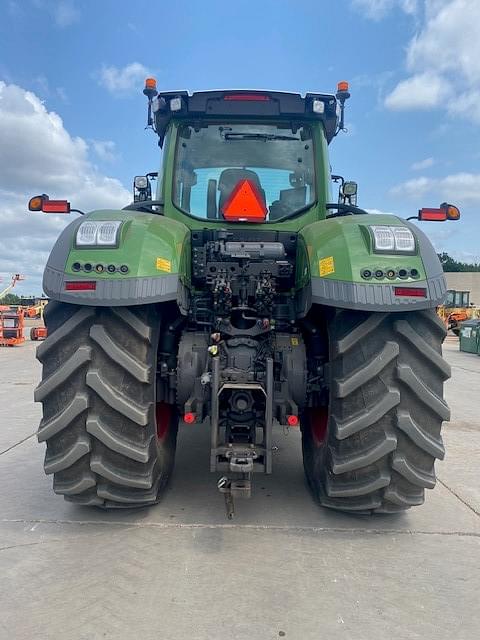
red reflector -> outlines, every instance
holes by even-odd
[[[65,281],[65,290],[70,291],[77,291],[96,290],[96,281]]]
[[[184,414],[184,422],[188,424],[193,424],[196,420],[196,414],[192,412],[188,412]]]
[[[394,290],[395,296],[416,297],[426,297],[427,293],[425,288],[409,287],[395,287]]]
[[[267,212],[264,199],[259,192],[255,183],[247,179],[239,181],[224,204],[222,213],[226,220],[231,221],[264,222]]]
[[[42,211],[46,213],[70,213],[70,203],[65,200],[44,200],[42,204]]]
[[[271,100],[268,95],[256,94],[228,94],[230,95],[225,95],[223,99],[226,101],[261,101],[263,102]]]
[[[447,218],[447,213],[445,209],[441,208],[421,208],[418,215],[419,220],[432,221],[445,221]]]
[[[287,418],[287,422],[289,426],[298,426],[299,422],[298,416],[294,415],[288,415]]]

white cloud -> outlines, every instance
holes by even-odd
[[[398,215],[397,213],[389,212],[381,210],[374,208],[365,208],[365,211],[370,214],[383,215]]]
[[[445,176],[440,178],[428,178],[424,176],[407,181],[394,187],[391,191],[392,195],[399,196],[404,196],[414,199],[418,199],[430,194],[435,196],[437,200],[442,201],[444,200],[459,205],[468,204],[466,205],[480,204],[480,174],[474,174],[465,172]]]
[[[116,156],[116,152],[115,143],[109,140],[105,141],[99,140],[91,140],[90,143],[94,151],[100,160],[107,162],[111,162],[115,160]]]
[[[432,167],[435,163],[434,159],[433,157],[429,157],[422,160],[415,162],[411,165],[411,170],[416,171],[417,171]]]
[[[385,17],[389,11],[397,7],[398,7],[406,13],[409,14],[415,14],[417,10],[418,0],[352,0],[353,6],[363,13],[367,18],[378,21]]]
[[[27,202],[31,196],[40,193],[48,193],[53,198],[68,198],[74,207],[83,210],[123,207],[131,200],[130,194],[117,179],[103,175],[96,170],[88,155],[89,146],[81,137],[73,137],[65,128],[59,115],[48,110],[36,95],[17,86],[0,81],[0,197],[2,204],[0,211],[0,275],[8,279],[13,272],[26,273],[27,279],[19,288],[19,292],[39,292],[41,288],[41,273],[50,250],[61,229],[72,220],[74,216],[58,216],[27,212]]]
[[[428,69],[433,69],[438,73],[460,73],[468,83],[480,81],[480,3],[476,0],[452,0],[442,3],[440,10],[428,19],[424,27],[410,42],[407,53],[407,62],[409,70]]]
[[[465,262],[469,264],[476,264],[480,263],[480,252],[473,253],[468,251],[460,250],[449,250],[448,253],[455,259],[459,261]]]
[[[471,119],[475,122],[480,124],[480,88],[464,92],[448,104],[449,113],[453,115],[457,114]]]
[[[62,87],[57,87],[56,90],[56,94],[58,98],[60,98],[61,101],[67,104],[69,103],[69,100],[66,92],[64,88]]]
[[[48,95],[50,92],[49,84],[48,80],[45,75],[42,74],[34,78],[33,82],[38,88],[40,92],[44,94],[44,96]]]
[[[80,17],[80,13],[72,0],[61,0],[60,2],[53,4],[52,10],[55,22],[59,27],[63,28],[71,25],[78,21]]]
[[[121,68],[113,66],[108,66],[104,65],[98,74],[98,82],[108,90],[113,93],[126,93],[137,89],[143,87],[143,83],[146,77],[150,75],[149,70],[143,65],[137,62],[133,62]]]
[[[480,93],[480,0],[424,0],[423,21],[407,48],[406,66],[411,75],[406,79],[399,82],[385,101],[386,106],[393,109],[403,109],[432,108],[440,106],[446,97],[450,97],[445,106],[451,114],[458,114],[480,123],[480,108],[478,100]]]
[[[395,110],[422,109],[430,109],[439,105],[446,100],[451,91],[449,83],[444,77],[426,73],[415,75],[397,84],[393,91],[385,98],[385,105],[389,108]]]
[[[74,0],[32,0],[32,4],[38,9],[47,11],[52,17],[55,25],[60,28],[66,28],[79,21],[81,14],[76,5]]]

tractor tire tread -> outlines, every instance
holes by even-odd
[[[45,473],[53,475],[53,490],[74,504],[107,508],[122,508],[146,506],[157,503],[161,489],[165,487],[172,470],[178,420],[174,410],[166,437],[159,441],[156,436],[155,403],[155,373],[162,307],[149,305],[126,308],[105,308],[85,307],[53,301],[47,305],[44,316],[49,336],[37,349],[37,356],[43,365],[43,377],[35,392],[35,399],[43,403],[43,414],[37,435],[39,442],[46,442]]]
[[[309,484],[321,504],[329,508],[358,513],[381,514],[398,513],[424,502],[425,489],[433,489],[436,481],[434,467],[435,459],[443,459],[445,452],[440,432],[442,421],[450,419],[450,411],[443,398],[443,384],[450,374],[450,367],[441,356],[441,344],[446,334],[444,326],[433,310],[417,312],[370,313],[338,309],[329,324],[331,358],[328,369],[330,377],[330,404],[327,440],[319,445],[309,433],[308,421],[302,431],[305,470]]]

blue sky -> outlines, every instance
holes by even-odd
[[[274,88],[303,92],[308,90],[333,92],[338,80],[350,80],[352,97],[347,110],[348,133],[339,135],[331,146],[332,169],[359,183],[359,205],[369,209],[396,213],[403,216],[414,215],[420,206],[436,206],[445,199],[462,207],[462,222],[423,225],[439,250],[446,250],[461,259],[480,261],[480,236],[477,219],[480,200],[480,4],[479,0],[268,0],[145,2],[74,0],[3,0],[0,5],[0,194],[5,205],[0,213],[0,274],[5,282],[13,271],[23,271],[28,279],[15,290],[22,294],[40,290],[41,272],[49,250],[65,219],[26,213],[25,202],[31,194],[44,191],[55,197],[67,197],[81,209],[126,204],[133,175],[156,169],[160,158],[154,135],[144,130],[146,107],[142,90],[144,76],[154,74],[160,88],[193,90],[225,87]]]

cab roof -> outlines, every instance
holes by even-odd
[[[336,133],[338,121],[337,114],[337,99],[333,94],[311,93],[302,94],[275,91],[243,90],[198,91],[190,94],[186,91],[174,91],[160,92],[152,103],[154,114],[155,130],[159,136],[159,143],[162,147],[167,128],[172,120],[200,120],[226,118],[253,118],[261,120],[313,121],[323,121],[327,142],[330,143]]]

